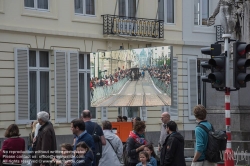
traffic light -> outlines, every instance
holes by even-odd
[[[202,79],[203,82],[208,82],[212,84],[212,88],[224,88],[225,86],[225,59],[226,61],[224,54],[221,54],[221,45],[219,44],[212,44],[211,47],[207,47],[201,48],[201,53],[208,55],[211,55],[211,59],[205,62],[202,62],[201,65],[203,68],[207,68],[211,69],[211,73],[207,76],[203,76]]]
[[[236,88],[246,87],[246,82],[250,81],[250,74],[247,74],[246,72],[246,68],[250,66],[250,59],[247,59],[247,53],[250,52],[250,44],[246,44],[245,42],[240,42],[236,41],[233,46],[233,61],[234,65],[233,78],[233,86]]]

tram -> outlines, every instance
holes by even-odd
[[[139,68],[130,68],[131,72],[130,70],[130,77],[132,81],[136,80],[140,80],[139,79],[141,75]]]

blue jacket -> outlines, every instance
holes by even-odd
[[[137,166],[143,166],[141,162],[137,164],[135,165]],[[152,166],[152,165],[147,162],[147,166]]]
[[[157,160],[153,157],[151,155],[149,164],[151,164],[153,166],[157,166]]]
[[[95,146],[94,141],[91,135],[87,133],[86,129],[85,131],[78,136],[77,135],[75,143],[74,145],[74,149],[72,150],[76,150],[76,145],[80,142],[84,141],[91,149],[93,152],[94,154],[95,150]]]
[[[205,130],[204,131],[201,127],[197,127],[195,128],[196,144],[195,148],[196,152],[202,153],[201,154],[201,156],[197,159],[200,160],[204,160],[205,158],[205,152],[207,148],[208,138],[208,136]],[[211,124],[209,122],[205,121],[201,121],[199,124],[205,125],[210,131],[212,128]]]
[[[93,163],[94,157],[93,152],[89,150],[84,156],[85,157],[81,158],[73,157],[72,159],[73,163],[72,161],[72,166],[92,166],[92,161]]]

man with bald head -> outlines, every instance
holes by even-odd
[[[163,145],[168,134],[167,134],[166,130],[166,126],[167,124],[170,120],[170,116],[168,112],[163,112],[161,116],[162,125],[161,126],[161,131],[160,138],[158,144],[158,149],[160,152],[162,145]]]
[[[91,114],[89,110],[83,110],[82,113],[82,118],[85,123],[85,128],[87,132],[91,135],[95,135],[99,137],[99,139],[98,140],[94,139],[95,143],[95,148],[98,153],[98,150],[99,148],[101,152],[102,146],[102,145],[106,145],[106,140],[104,136],[103,130],[102,129],[98,124],[91,121]],[[93,165],[98,166],[100,158],[101,158],[101,155],[95,154],[95,160]],[[101,144],[99,143],[100,141],[101,143]]]

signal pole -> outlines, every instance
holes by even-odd
[[[225,81],[226,79],[225,88],[225,114],[226,132],[228,138],[227,141],[227,146],[224,154],[224,158],[225,166],[234,166],[234,156],[232,148],[231,139],[231,127],[230,108],[230,55],[231,53],[229,45],[230,43],[231,34],[223,34],[222,36],[224,39],[224,48],[226,59],[225,76],[226,76]]]

